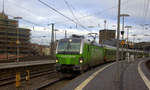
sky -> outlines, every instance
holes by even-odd
[[[50,43],[51,37],[51,24],[54,23],[55,25],[55,29],[60,30],[56,32],[57,34],[57,39],[59,39],[64,38],[65,30],[67,30],[68,37],[72,34],[76,34],[83,35],[87,36],[87,34],[93,32],[98,34],[99,30],[104,29],[104,20],[106,20],[107,21],[106,26],[107,29],[115,29],[116,31],[117,25],[117,12],[118,0],[40,0],[51,7],[52,7],[59,12],[65,16],[61,15],[46,6],[37,0],[4,0],[5,3],[4,6],[4,10],[7,15],[11,18],[13,17],[11,16],[18,16],[24,18],[21,20],[19,20],[19,25],[20,27],[29,28],[31,29],[31,42],[47,45]],[[129,31],[129,41],[133,40],[133,34],[136,34],[136,38],[135,41],[150,41],[150,36],[144,36],[144,34],[149,34],[150,32],[150,14],[149,0],[121,0],[121,14],[127,14],[131,15],[129,17],[125,17],[125,26],[132,26],[132,27]],[[3,0],[0,0],[0,12],[2,12],[2,6],[3,6],[2,2]],[[122,17],[121,19],[121,30],[122,28]],[[126,28],[125,31],[125,37],[127,32]],[[149,24],[149,25],[143,25],[145,24]]]

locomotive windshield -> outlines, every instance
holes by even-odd
[[[58,46],[57,52],[60,54],[79,54],[80,53],[80,49],[81,41],[80,39],[63,39],[65,40],[60,40]]]

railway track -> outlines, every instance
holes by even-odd
[[[72,80],[64,79],[62,80],[57,80],[48,84],[48,85],[42,87],[37,89],[38,90],[59,90],[71,81]]]
[[[56,64],[51,64],[50,66],[49,64],[47,65],[30,67],[24,67],[16,69],[17,68],[12,69],[0,70],[1,74],[0,75],[0,90],[1,90],[2,87],[2,90],[6,87],[4,86],[12,86],[12,84],[15,88],[16,76],[16,72],[20,72],[21,74],[21,83],[24,82],[26,82],[26,74],[27,76],[26,70],[29,70],[30,72],[30,81],[28,82],[32,83],[36,82],[34,81],[35,79],[37,83],[38,82],[40,82],[40,78],[42,80],[47,79],[46,77],[48,77],[48,79],[53,79],[52,81],[56,81],[54,79],[57,78],[57,74],[55,70],[55,69],[54,65]],[[32,88],[33,83],[30,87]],[[55,79],[57,80],[59,79]]]
[[[10,76],[12,77],[4,78],[0,79],[0,86],[3,86],[9,84],[15,83],[15,78],[17,77],[14,76]],[[53,73],[57,73],[54,71],[49,70],[45,71],[37,72],[32,73],[32,76],[31,74],[30,79],[38,77],[45,75],[52,74]],[[26,79],[26,77],[27,76],[23,75],[21,81],[22,79],[22,81]]]
[[[47,84],[42,86],[37,89],[38,90],[60,90],[60,88],[61,88],[67,84],[75,78],[67,78],[65,77],[61,79],[58,78],[54,80],[51,82],[47,83]]]

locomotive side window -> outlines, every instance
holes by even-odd
[[[89,44],[88,46],[88,53],[89,51]]]

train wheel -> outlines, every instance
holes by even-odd
[[[106,57],[105,55],[104,57],[104,63],[106,63],[107,62]]]
[[[65,78],[65,74],[64,74],[60,72],[57,73],[59,79],[64,79]]]
[[[83,74],[84,72],[84,70],[82,70],[81,69],[80,74]]]
[[[80,74],[84,73],[84,69],[82,65],[80,72]]]

